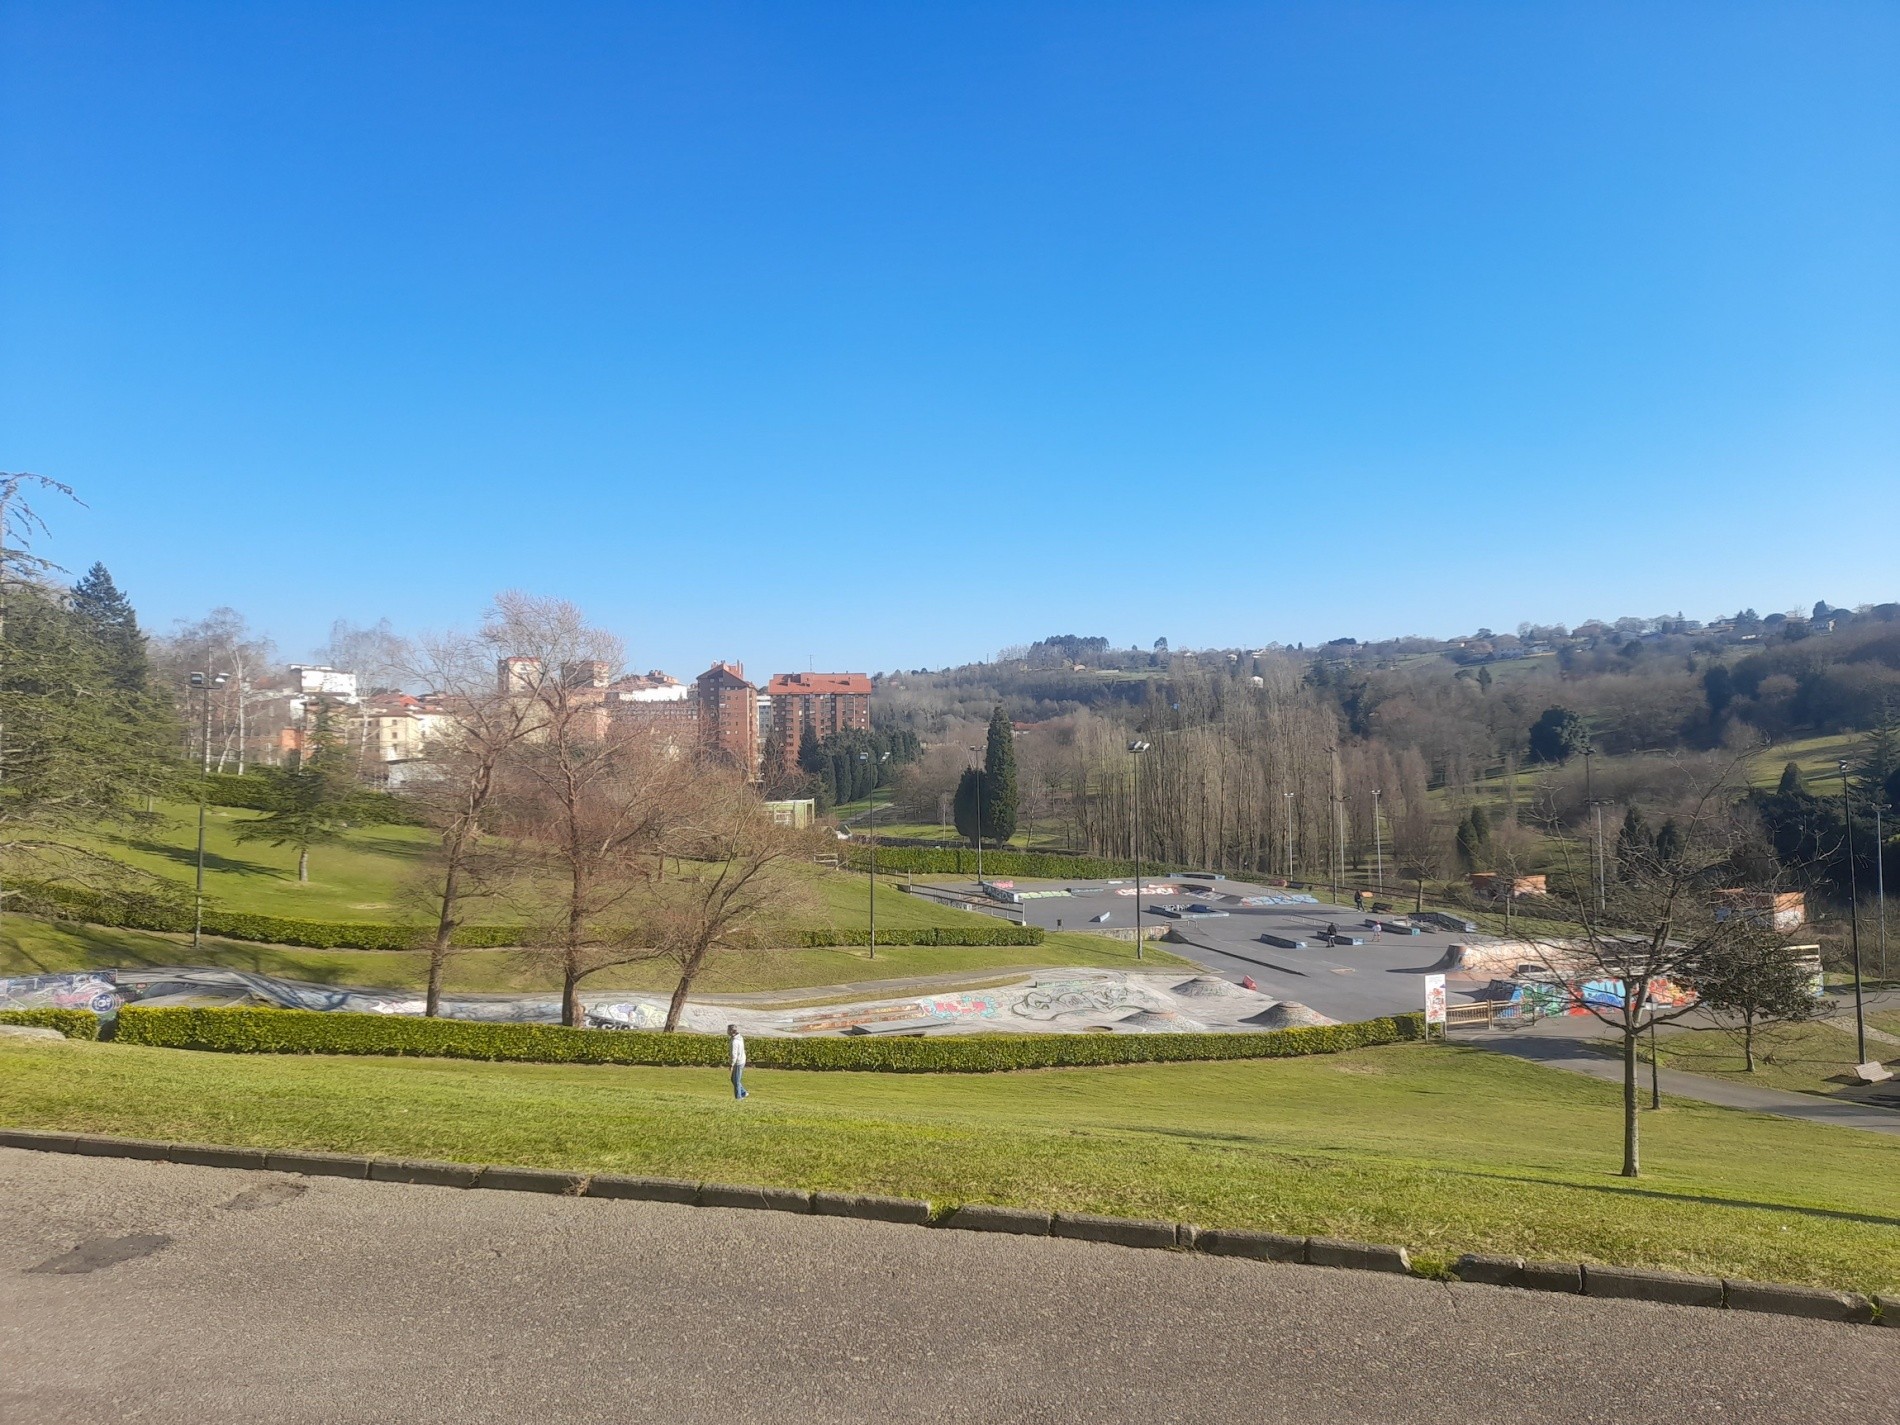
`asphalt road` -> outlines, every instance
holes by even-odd
[[[1900,1332],[1114,1248],[783,1215],[293,1177],[0,1150],[0,1419],[26,1421],[518,1422],[1017,1422],[1448,1421],[1891,1422],[1900,1382]]]

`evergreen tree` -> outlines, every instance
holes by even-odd
[[[1785,766],[1777,788],[1777,795],[1785,797],[1800,797],[1808,795],[1804,779],[1798,764],[1790,760]]]
[[[976,768],[966,768],[960,777],[953,797],[953,815],[955,827],[959,835],[973,846],[977,844],[978,837],[980,792],[982,773]]]
[[[1481,805],[1473,805],[1460,823],[1456,834],[1457,850],[1460,862],[1468,870],[1481,870],[1486,868],[1490,859],[1491,832],[1488,814]]]
[[[1634,805],[1626,809],[1624,821],[1617,838],[1615,853],[1619,878],[1625,881],[1638,881],[1646,868],[1653,864],[1656,851],[1656,839],[1645,818]]]
[[[1480,665],[1477,675],[1476,681],[1482,693],[1488,693],[1494,679],[1489,670],[1488,666]]]
[[[73,612],[101,648],[106,672],[116,690],[127,693],[145,692],[150,673],[145,637],[139,629],[135,612],[128,598],[118,589],[103,563],[95,563],[70,591]]]
[[[1672,818],[1665,820],[1655,839],[1655,853],[1657,861],[1666,866],[1672,866],[1680,861],[1685,848],[1685,838],[1677,822]]]
[[[1011,723],[1000,704],[995,709],[989,724],[984,768],[983,807],[984,835],[986,841],[1001,845],[1009,841],[1016,829],[1019,793]]]
[[[1589,744],[1588,729],[1582,718],[1573,711],[1555,705],[1545,711],[1529,730],[1529,761],[1560,764],[1571,755],[1585,750]]]
[[[262,840],[275,845],[295,845],[298,850],[298,881],[307,883],[310,847],[339,839],[346,826],[359,812],[362,795],[326,704],[317,705],[304,750],[292,766],[262,769],[267,782],[265,815],[240,825],[236,833],[239,841]]]
[[[1870,811],[1876,805],[1881,806],[1883,816],[1889,816],[1900,804],[1900,720],[1890,706],[1884,710],[1881,722],[1874,728],[1855,765],[1853,777],[1853,798],[1856,805]]]

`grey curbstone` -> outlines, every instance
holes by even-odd
[[[927,1201],[876,1196],[818,1192],[813,1194],[813,1212],[822,1215],[920,1226],[928,1224],[932,1207]]]
[[[1452,1270],[1456,1277],[1464,1282],[1500,1286],[1520,1286],[1526,1263],[1520,1257],[1465,1254],[1459,1257]]]
[[[808,1213],[812,1211],[811,1194],[797,1190],[708,1183],[700,1186],[696,1199],[698,1206]]]
[[[483,1170],[480,1165],[422,1160],[401,1160],[373,1159],[369,1161],[368,1180],[379,1182],[448,1187],[465,1189],[474,1187]]]
[[[266,1153],[265,1165],[268,1170],[314,1176],[334,1176],[348,1179],[365,1180],[369,1177],[371,1160],[367,1158],[313,1151],[273,1151]]]
[[[1721,1279],[1658,1271],[1585,1264],[1583,1268],[1584,1294],[1593,1297],[1644,1301],[1689,1306],[1720,1307],[1723,1303],[1723,1284]]]
[[[1900,1295],[1886,1294],[1876,1294],[1873,1298],[1873,1304],[1878,1312],[1877,1325],[1890,1328],[1900,1328]]]
[[[1298,1263],[1306,1260],[1307,1239],[1303,1237],[1235,1229],[1202,1229],[1197,1234],[1194,1244],[1196,1250],[1206,1254],[1221,1256],[1236,1256],[1265,1261]]]
[[[1527,1262],[1520,1272],[1517,1284],[1527,1289],[1580,1295],[1584,1290],[1582,1266],[1576,1263],[1544,1262]]]
[[[585,1196],[608,1199],[654,1201],[692,1206],[696,1203],[700,1184],[692,1182],[618,1175],[597,1175],[590,1178],[583,1192]]]
[[[115,1157],[148,1161],[166,1161],[171,1144],[149,1140],[102,1138],[79,1136],[74,1138],[71,1152],[85,1156]]]
[[[1804,1286],[1758,1283],[1726,1278],[1723,1284],[1726,1306],[1733,1310],[1763,1312],[1822,1320],[1864,1323],[1872,1319],[1872,1302],[1859,1294]]]
[[[76,1135],[43,1130],[17,1129],[0,1129],[0,1147],[11,1147],[28,1150],[71,1153],[78,1151]]]
[[[164,1160],[177,1164],[210,1167],[264,1170],[266,1154],[260,1149],[245,1149],[193,1144],[170,1144],[167,1148]]]
[[[1314,1265],[1408,1274],[1410,1270],[1409,1256],[1405,1248],[1353,1242],[1327,1238],[1308,1238],[1306,1261]]]
[[[1176,1223],[1131,1219],[1091,1214],[1059,1213],[1054,1216],[1050,1231],[1054,1237],[1107,1243],[1136,1248],[1175,1249],[1178,1241]]]
[[[587,1175],[558,1170],[490,1166],[481,1169],[476,1187],[506,1191],[535,1192],[573,1196],[581,1195],[587,1184]]]
[[[939,1222],[939,1226],[959,1230],[995,1232],[1021,1235],[1044,1236],[1049,1234],[1054,1219],[1051,1213],[1023,1209],[985,1205],[967,1205],[956,1209]]]
[[[1176,1237],[1176,1247],[1180,1250],[1192,1250],[1196,1248],[1201,1229],[1193,1224],[1179,1223],[1175,1225]]]

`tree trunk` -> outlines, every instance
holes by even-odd
[[[1752,1043],[1753,1029],[1753,1020],[1752,1016],[1744,1018],[1744,1041],[1745,1063],[1746,1072],[1753,1074],[1756,1070],[1756,1066]]]
[[[664,1026],[664,1032],[672,1032],[676,1030],[683,1012],[691,986],[703,963],[707,951],[702,945],[693,951],[683,963],[681,976],[671,998]]]
[[[450,951],[453,934],[459,922],[456,914],[459,896],[459,848],[449,853],[440,900],[438,926],[430,951],[425,1009],[425,1017],[435,1017],[439,1011],[441,982],[446,959]]]
[[[1623,1066],[1624,1160],[1620,1175],[1632,1178],[1640,1176],[1638,1129],[1638,1026],[1627,1004],[1623,1032]]]
[[[308,883],[308,860],[309,854],[307,846],[300,848],[298,867],[298,879],[300,883]]]
[[[576,963],[570,958],[564,966],[564,975],[562,1009],[562,1025],[568,1027],[578,1027],[581,1022],[581,1008],[578,993],[580,974]]]

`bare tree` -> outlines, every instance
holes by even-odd
[[[1727,913],[1716,893],[1728,883],[1741,829],[1735,817],[1728,774],[1708,781],[1681,814],[1682,839],[1672,855],[1647,850],[1609,890],[1599,911],[1589,877],[1580,864],[1567,876],[1569,909],[1581,932],[1560,945],[1539,945],[1537,951],[1547,968],[1573,984],[1573,1003],[1618,1032],[1623,1068],[1623,1177],[1640,1175],[1638,1063],[1640,1035],[1650,1026],[1675,1021],[1697,1012],[1699,986],[1716,982],[1745,956],[1792,955],[1765,918]]]

